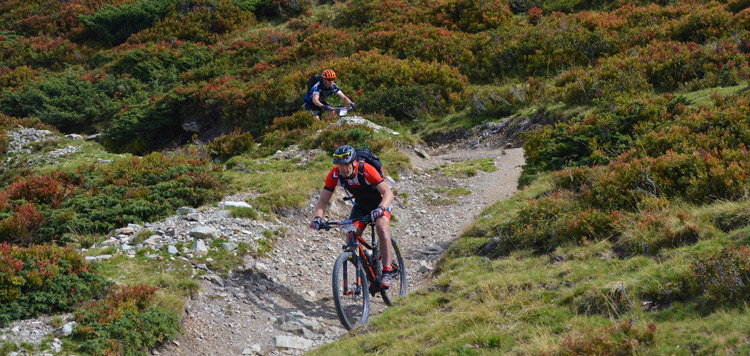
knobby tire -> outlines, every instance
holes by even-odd
[[[358,259],[357,255],[351,252],[344,252],[339,255],[334,264],[332,279],[332,289],[336,312],[342,325],[349,330],[357,326],[365,324],[369,315],[369,293],[367,277],[361,263],[355,274],[355,259]],[[361,283],[361,289],[358,294],[344,295],[344,276],[345,268],[350,292],[354,287],[356,277],[359,276]]]
[[[396,240],[391,235],[392,255],[392,263],[396,262],[398,266],[398,270],[396,274],[392,275],[393,285],[388,290],[381,290],[381,295],[386,305],[392,306],[396,299],[406,295],[406,270],[402,256]],[[379,279],[382,275],[382,258],[378,260],[378,267]]]

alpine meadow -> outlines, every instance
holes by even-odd
[[[438,153],[480,138],[482,130],[500,126],[508,147],[522,147],[525,160],[515,193],[466,218],[466,226],[439,258],[425,288],[416,288],[361,326],[305,352],[317,355],[750,355],[750,0],[612,0],[99,0],[35,1],[0,1],[0,355],[152,355],[185,333],[186,301],[198,294],[209,274],[228,279],[238,268],[255,277],[246,261],[269,255],[297,230],[274,227],[306,219],[330,169],[333,150],[347,143],[379,154],[391,183],[416,174],[410,154],[418,146]],[[226,214],[265,225],[263,231],[247,242],[217,236],[201,254],[187,240],[168,245],[151,243],[171,233],[142,226],[218,206],[232,194],[246,194],[250,207],[233,207]],[[303,106],[308,78],[333,68],[337,85],[355,104],[360,124],[337,125],[338,115],[325,111],[319,121]],[[47,335],[40,345],[11,340],[13,322],[50,317],[55,327],[74,325],[66,335]],[[427,173],[455,181],[496,170],[493,158],[451,164]],[[433,197],[430,211],[437,212],[476,192],[476,186],[423,187]],[[412,197],[400,190],[395,198],[407,208]],[[264,350],[263,354],[295,354],[295,350]],[[286,158],[287,152],[306,152],[302,157]],[[330,105],[345,105],[335,94]]]

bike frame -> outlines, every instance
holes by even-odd
[[[361,236],[357,235],[355,231],[349,231],[347,234],[347,244],[342,246],[345,252],[350,252],[357,256],[354,262],[355,271],[359,269],[361,264],[364,268],[365,272],[370,283],[370,294],[374,296],[381,291],[380,284],[377,275],[375,263],[381,256],[377,247],[377,238],[373,223],[369,221],[368,217],[357,220],[349,220],[338,222],[325,222],[322,228],[328,230],[334,225],[340,226],[352,224],[357,221],[365,222],[371,229],[372,240],[370,244],[363,240]],[[355,284],[355,291],[349,291],[346,269],[348,265],[344,265],[344,295],[361,292],[361,281],[357,280]],[[372,250],[374,254],[368,254],[365,250]]]

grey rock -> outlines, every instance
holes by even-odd
[[[418,264],[418,273],[426,273],[434,270],[434,269],[427,261],[421,260]]]
[[[180,207],[176,212],[176,214],[181,215],[185,215],[189,213],[199,212],[197,211],[199,210],[189,207]]]
[[[72,335],[74,327],[78,324],[75,322],[69,322],[64,325],[53,331],[54,335],[58,337],[66,337]]]
[[[135,233],[135,229],[133,227],[127,226],[129,227],[126,227],[115,230],[115,233],[119,235],[121,234],[124,235],[132,235]]]
[[[239,245],[233,242],[225,242],[227,243],[222,243],[220,244],[220,248],[226,251],[231,251],[229,252],[236,250],[238,246]]]
[[[106,255],[92,256],[87,256],[86,255],[85,260],[89,262],[94,262],[109,259],[113,257],[111,254],[104,254]]]
[[[105,247],[113,246],[115,245],[119,245],[120,243],[120,241],[116,239],[112,238],[109,239],[100,243],[100,246]]]
[[[189,231],[189,236],[199,239],[212,239],[219,235],[218,230],[212,227],[204,226],[198,226]]]
[[[175,246],[171,245],[169,245],[168,248],[168,253],[172,255],[176,255],[179,252]]]
[[[145,245],[154,246],[162,243],[162,236],[158,235],[153,235],[151,236],[142,243]]]
[[[421,158],[426,159],[432,158],[431,157],[427,152],[420,148],[414,148],[414,152]]]
[[[185,215],[186,220],[191,221],[201,222],[203,221],[203,217],[202,214],[196,212],[192,212]]]
[[[260,345],[256,344],[249,347],[244,348],[242,352],[243,355],[250,355],[261,354],[262,349],[261,349]]]
[[[280,335],[273,338],[274,346],[278,348],[286,348],[304,350],[310,348],[312,345],[312,341],[301,337],[293,336]]]
[[[193,243],[189,249],[195,253],[205,253],[209,252],[205,244],[202,239],[198,239],[193,242]]]
[[[234,207],[247,208],[251,208],[253,207],[249,204],[245,202],[233,201],[225,201],[224,204],[225,207]]]
[[[232,217],[232,215],[230,211],[226,210],[220,210],[215,212],[210,216],[214,219],[228,219]]]
[[[443,252],[443,249],[438,246],[432,245],[433,246],[429,246],[424,250],[422,252],[423,254],[430,255],[437,255]]]
[[[225,285],[225,284],[224,280],[220,277],[216,275],[209,275],[211,276],[206,276],[207,279],[220,286],[220,287],[224,287]]]

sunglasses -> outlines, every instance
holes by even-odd
[[[347,160],[351,155],[351,153],[345,153],[341,154],[333,154],[333,157],[339,159],[343,160]]]

